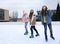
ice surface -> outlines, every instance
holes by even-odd
[[[29,26],[28,24],[28,28],[29,34],[28,35],[24,35],[25,30],[24,27],[24,23],[20,22],[0,22],[0,44],[60,44],[60,22],[52,22],[53,32],[55,39],[56,40],[52,40],[50,37],[49,29],[47,30],[48,36],[48,42],[45,42],[44,35],[44,29],[42,24],[40,23],[42,22],[37,22],[36,27],[40,35],[41,36],[37,37],[33,36],[35,37],[32,39],[29,38],[30,34],[30,31]],[[36,34],[34,31],[34,36]]]

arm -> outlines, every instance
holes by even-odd
[[[53,13],[54,12],[49,11],[47,12],[50,17],[52,17]]]

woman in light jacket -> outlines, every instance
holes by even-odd
[[[30,38],[34,38],[33,31],[33,29],[36,33],[35,37],[36,35],[36,37],[40,35],[39,34],[35,27],[36,23],[36,15],[35,17],[34,12],[31,8],[29,16],[30,26],[31,24],[30,31],[31,29],[31,34]]]
[[[25,24],[25,31],[24,35],[27,35],[28,33],[27,25],[29,20],[28,18],[28,14],[25,12],[23,12],[23,15],[22,20]]]

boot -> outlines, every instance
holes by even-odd
[[[24,34],[24,35],[28,35],[28,34],[27,30]]]
[[[47,35],[45,35],[45,36],[45,40],[47,43],[48,39]]]
[[[41,35],[38,34],[35,35],[36,37]]]
[[[49,36],[54,40],[56,39],[52,36]]]
[[[34,38],[34,35],[32,35],[28,38]]]

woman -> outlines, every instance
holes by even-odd
[[[28,33],[27,25],[28,23],[28,14],[25,12],[23,12],[23,15],[22,20],[25,24],[25,31],[24,35],[27,35]]]
[[[31,10],[29,15],[29,19],[31,27],[30,26],[31,34],[30,38],[34,38],[33,31],[33,29],[36,33],[35,37],[36,35],[36,37],[40,35],[39,34],[35,27],[36,21],[36,15],[35,17],[34,12],[35,11]]]
[[[47,32],[47,25],[48,25],[50,32],[50,37],[54,40],[56,39],[53,37],[52,26],[51,22],[51,18],[52,14],[51,16],[51,11],[47,10],[47,6],[44,6],[42,7],[41,16],[40,15],[42,23],[44,27],[44,28],[45,40],[48,41]]]

